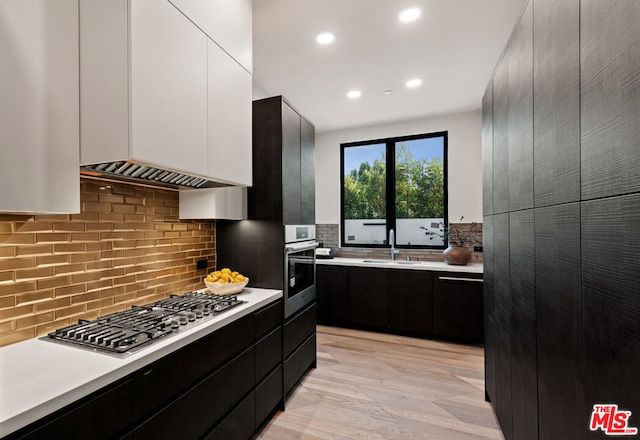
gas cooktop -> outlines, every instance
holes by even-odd
[[[93,320],[79,320],[77,324],[62,328],[48,334],[41,339],[70,345],[120,357],[125,357],[139,350],[149,346],[155,341],[203,323],[236,306],[246,302],[237,299],[237,296],[226,296],[214,295],[197,292],[190,292],[183,295],[170,297],[146,306],[135,306],[128,310],[103,316]]]

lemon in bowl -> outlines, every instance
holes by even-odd
[[[236,271],[232,271],[228,268],[224,268],[219,271],[212,272],[203,280],[209,292],[218,295],[231,295],[240,293],[249,282],[248,278]]]

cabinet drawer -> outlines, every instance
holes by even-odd
[[[439,273],[434,278],[434,295],[433,299],[434,313],[433,331],[436,336],[459,339],[480,343],[483,339],[483,285],[482,274],[449,274]]]
[[[282,324],[283,320],[283,302],[279,300],[274,304],[268,306],[260,310],[255,313],[255,339],[258,339],[275,327]]]
[[[253,346],[238,356],[219,370],[206,378],[136,429],[133,434],[133,440],[148,440],[163,438],[177,438],[192,439],[199,438],[242,398],[255,385],[254,374],[254,367],[255,359]],[[174,378],[169,377],[155,385],[159,387],[164,386]]]
[[[122,435],[131,422],[131,406],[132,394],[131,379],[104,392],[98,392],[96,396],[90,397],[87,401],[72,409],[64,412],[49,422],[34,430],[25,429],[29,432],[21,436],[13,437],[22,440],[78,439],[102,439],[117,438],[118,434]]]
[[[316,360],[316,335],[315,333],[306,340],[302,346],[298,348],[295,352],[285,363],[284,377],[285,389],[285,395],[288,395],[292,390],[295,384],[301,379],[304,374],[312,365]]]
[[[255,430],[256,426],[255,411],[256,401],[255,392],[253,392],[243,400],[228,416],[223,419],[219,425],[204,438],[204,440],[242,440],[249,439]]]
[[[136,398],[134,402],[134,420],[138,420],[158,408],[197,381],[209,373],[253,342],[253,316],[246,316],[199,340],[185,347],[177,352],[158,361],[134,374],[133,381],[133,387]]]
[[[278,404],[283,398],[283,370],[282,366],[280,366],[275,370],[257,387],[255,392],[256,396],[256,427],[259,427],[263,423]]]
[[[316,307],[314,303],[300,313],[292,318],[289,322],[285,323],[284,337],[285,359],[291,355],[292,352],[316,330]]]
[[[256,383],[260,381],[277,365],[282,362],[283,358],[282,347],[282,328],[278,328],[266,336],[256,344],[255,349],[256,362],[255,369],[255,375]]]

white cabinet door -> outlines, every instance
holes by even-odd
[[[1,0],[0,5],[0,160],[0,211],[10,212],[75,213],[80,211],[79,162],[79,97],[78,0],[57,0],[54,6],[50,0]]]
[[[224,52],[214,42],[209,41],[208,59],[209,63],[208,76],[209,81],[208,102],[208,121],[209,133],[208,138],[209,152],[208,175],[233,184],[244,186],[251,186],[252,179],[252,76]]]
[[[226,52],[244,67],[247,71],[252,72],[252,0],[169,0],[222,48]]]
[[[132,157],[142,159],[150,163],[204,176],[207,172],[207,37],[167,0],[137,0],[130,2],[130,62],[131,118],[130,133]]]
[[[128,0],[93,0],[82,2],[80,6],[80,71],[81,145],[80,158],[81,164],[87,164],[121,160],[129,157],[129,96],[128,77],[129,73],[128,46]]]

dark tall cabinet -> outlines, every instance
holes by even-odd
[[[629,427],[640,427],[640,305],[638,259],[640,247],[640,69],[640,2],[629,0],[529,0],[483,97],[483,204],[484,224],[485,388],[506,439],[573,439],[608,438],[602,430],[591,431],[589,423],[594,404],[613,403],[630,412]]]
[[[253,220],[276,221],[282,224],[315,224],[315,183],[314,148],[315,130],[313,125],[303,117],[281,96],[253,101],[253,144],[254,186],[249,189],[249,218]]]
[[[248,221],[218,221],[216,231],[217,267],[228,266],[248,276],[252,287],[285,289],[284,225],[315,225],[315,127],[303,117],[281,95],[253,102],[252,134],[253,138],[253,187],[248,189]],[[285,395],[289,395],[306,371],[316,363],[316,308],[315,303],[284,321],[283,342],[284,346],[282,375]]]

